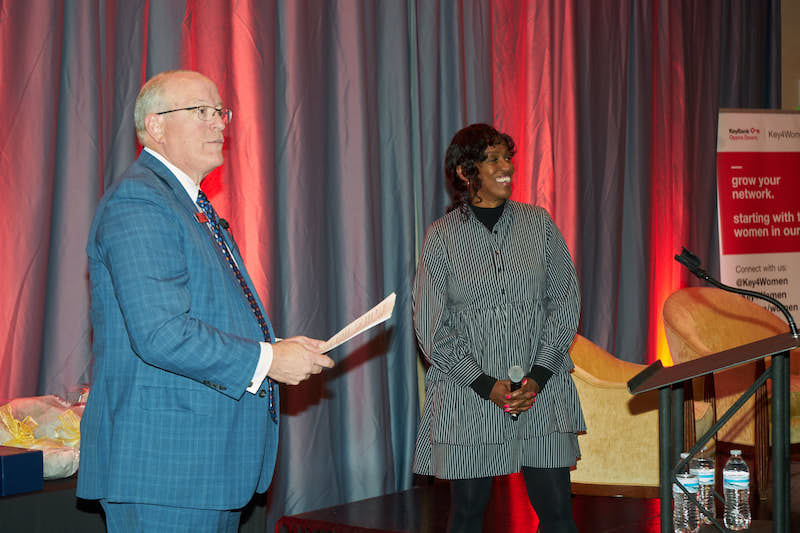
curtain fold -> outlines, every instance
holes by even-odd
[[[3,262],[3,275],[0,279],[0,292],[3,296],[3,304],[0,308],[0,337],[3,346],[0,358],[0,399],[28,394],[37,389],[41,367],[44,325],[46,320],[48,301],[48,267],[51,261],[54,212],[61,200],[54,198],[55,173],[58,161],[57,149],[58,139],[56,124],[60,105],[59,93],[51,89],[60,85],[64,28],[64,9],[61,5],[5,3],[0,10],[0,68],[6,126],[0,134],[0,181],[2,188],[0,207],[4,216],[0,217],[0,256]],[[37,147],[36,156],[32,158],[26,147]]]
[[[685,244],[700,255],[711,272],[718,270],[715,186],[716,119],[719,107],[779,107],[779,2],[615,0],[506,0],[300,1],[214,0],[0,1],[0,85],[7,126],[0,135],[0,247],[4,270],[0,282],[0,399],[66,391],[90,378],[91,336],[85,240],[98,199],[137,155],[132,108],[141,83],[157,72],[177,68],[199,69],[214,79],[235,117],[226,132],[225,164],[202,184],[222,216],[228,219],[254,281],[280,336],[303,334],[326,338],[393,290],[398,298],[392,322],[332,352],[338,367],[297,387],[281,387],[282,423],[278,465],[270,496],[270,528],[278,517],[405,489],[413,482],[410,469],[419,410],[416,345],[411,320],[411,286],[424,230],[450,204],[443,178],[443,153],[455,131],[471,122],[492,122],[518,141],[513,198],[547,207],[564,233],[580,274],[583,296],[582,333],[621,358],[644,363],[667,355],[660,324],[661,303],[671,291],[691,282],[671,258]]]
[[[710,273],[718,272],[715,165],[717,117],[719,107],[777,107],[780,78],[775,66],[780,63],[779,2],[759,3],[716,1],[702,2],[595,2],[576,0],[575,12],[579,38],[577,65],[579,112],[576,126],[580,139],[577,147],[581,202],[580,243],[576,248],[584,301],[581,327],[583,334],[621,358],[635,362],[670,361],[661,320],[661,306],[668,295],[681,286],[696,283],[672,258],[684,245],[699,254]]]

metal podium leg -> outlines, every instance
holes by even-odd
[[[672,393],[672,410],[671,414],[672,422],[672,429],[671,427],[673,441],[671,459],[671,466],[674,468],[680,460],[680,455],[684,450],[685,446],[684,421],[684,399],[685,395],[684,390],[683,383],[673,384]]]
[[[670,426],[671,418],[670,414],[672,397],[670,393],[671,389],[667,386],[659,389],[659,468],[660,490],[660,533],[673,533],[671,480],[672,476],[672,466],[671,437]]]
[[[791,435],[790,431],[791,425],[791,393],[790,376],[791,372],[790,367],[790,352],[786,351],[780,357],[783,361],[783,396],[784,406],[783,410],[784,422],[784,488],[784,504],[785,522],[784,526],[787,533],[792,531],[791,516]]]
[[[772,357],[773,386],[772,391],[772,448],[773,474],[773,531],[777,533],[790,533],[790,516],[789,437],[789,389],[788,352],[783,352]]]

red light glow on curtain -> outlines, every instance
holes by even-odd
[[[271,27],[257,27],[261,23],[272,19],[264,16],[264,9],[251,2],[242,2],[234,9],[226,2],[207,2],[188,0],[182,28],[182,61],[185,68],[203,72],[216,82],[223,102],[237,112],[226,130],[225,164],[207,176],[202,185],[215,207],[229,222],[244,256],[257,291],[267,306],[269,301],[272,275],[269,271],[274,243],[270,213],[264,204],[252,200],[256,198],[274,198],[274,180],[270,179],[274,168],[274,144],[268,105],[273,100],[274,88],[270,80],[262,79],[259,73],[271,73],[274,67],[273,39],[266,38],[259,42],[253,40],[253,33],[267,37],[273,32]],[[257,8],[262,12],[258,16],[251,12]]]
[[[650,311],[648,319],[649,362],[659,359],[667,365],[673,364],[665,336],[661,311],[665,300],[673,291],[681,286],[679,265],[672,259],[674,255],[688,239],[685,205],[686,140],[685,127],[687,121],[685,72],[683,63],[674,59],[684,56],[680,18],[680,6],[672,1],[657,4],[653,35],[657,36],[653,49],[654,77],[653,87],[652,156],[650,217],[650,243],[648,254],[651,275],[650,290]]]
[[[592,257],[580,257],[580,229],[586,218],[581,216],[578,158],[581,153],[577,142],[576,65],[574,5],[570,2],[503,3],[491,4],[492,42],[493,111],[496,125],[516,139],[518,152],[515,158],[514,199],[543,206],[550,212],[562,232],[575,260],[585,268],[592,268]],[[687,240],[688,214],[685,210],[686,136],[686,83],[683,63],[677,59],[684,55],[680,7],[674,3],[655,4],[652,20],[655,39],[650,60],[653,65],[651,131],[637,134],[651,139],[652,156],[649,175],[636,178],[650,180],[648,219],[649,247],[644,251],[649,266],[648,315],[641,326],[648,330],[647,357],[650,363],[657,358],[671,365],[661,315],[662,302],[681,285],[681,274],[672,257]]]
[[[577,170],[575,80],[574,65],[575,57],[574,42],[573,5],[569,2],[501,3],[491,4],[492,31],[493,69],[493,112],[497,126],[515,139],[517,148],[513,198],[519,201],[541,205],[549,211],[559,226],[574,257],[578,244],[578,179]]]

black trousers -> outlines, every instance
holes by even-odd
[[[522,472],[530,502],[539,519],[539,528],[542,533],[578,533],[572,514],[569,468],[535,468],[523,467]],[[451,533],[481,533],[483,518],[491,493],[492,477],[451,480],[451,508],[448,529]]]

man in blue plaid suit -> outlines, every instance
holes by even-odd
[[[256,492],[265,492],[271,482],[277,450],[277,382],[296,384],[334,363],[319,351],[321,341],[299,336],[275,342],[272,330],[234,241],[198,187],[203,178],[222,163],[223,131],[231,118],[211,80],[193,71],[174,71],[157,75],[142,87],[134,108],[136,131],[144,150],[115,186],[108,190],[99,204],[87,244],[91,282],[94,365],[90,394],[81,423],[82,443],[77,496],[102,501],[109,531],[190,531],[237,532],[241,509]]]

